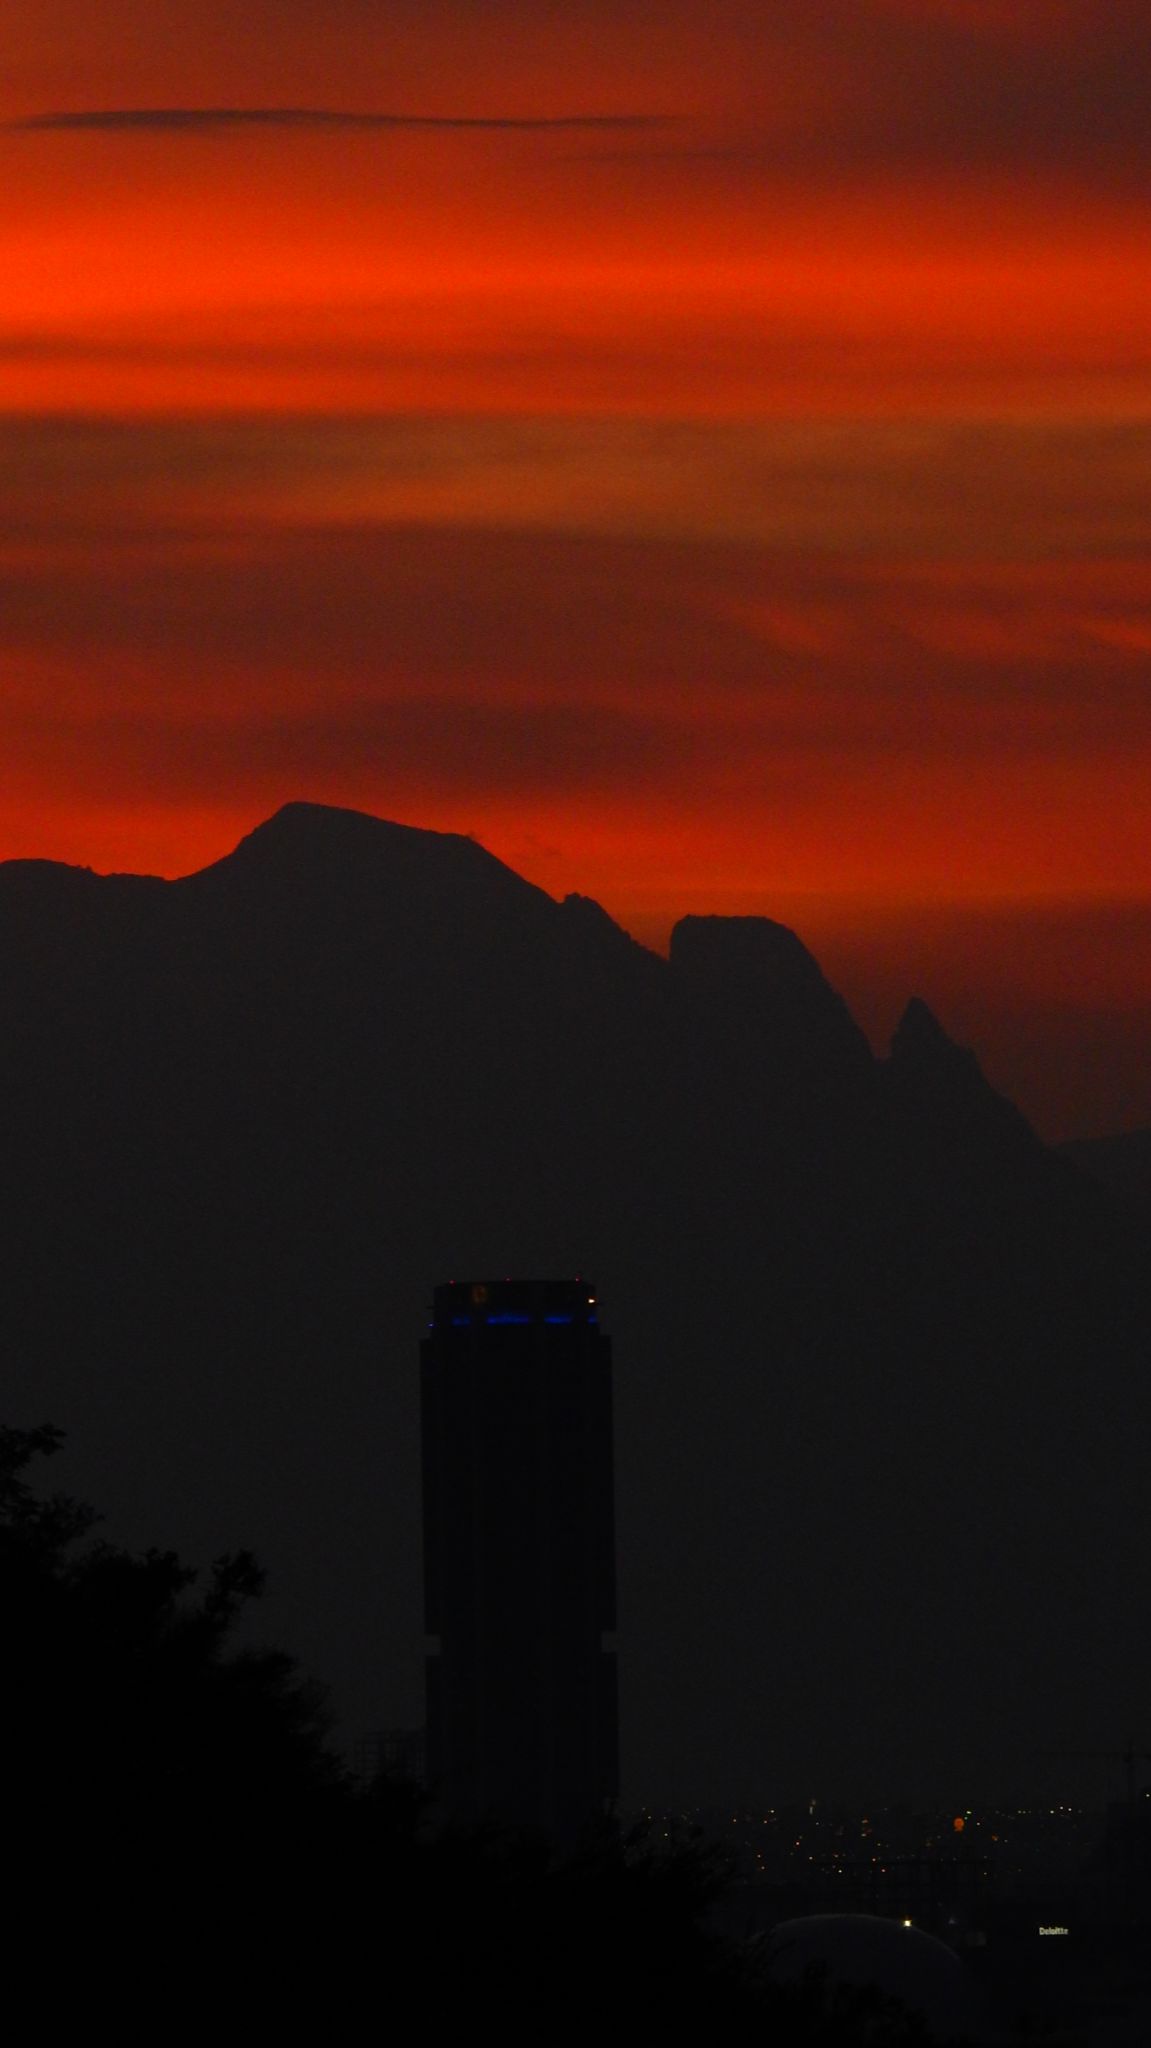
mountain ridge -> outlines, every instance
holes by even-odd
[[[1048,1149],[923,1014],[890,1060],[876,1060],[802,941],[771,921],[686,920],[669,961],[638,945],[590,898],[558,902],[468,841],[319,807],[290,807],[221,862],[174,882],[0,866],[0,1282],[11,1420],[56,1420],[70,1432],[62,1483],[109,1504],[125,1541],[173,1543],[194,1557],[250,1542],[271,1567],[270,1625],[328,1681],[349,1729],[418,1720],[421,1658],[416,1351],[429,1286],[456,1271],[593,1273],[616,1347],[622,1658],[627,1796],[670,1803],[834,1785],[928,1791],[959,1774],[988,1785],[1058,1691],[1066,1727],[1137,1707],[1151,1671],[1135,1609],[1098,1590],[1115,1542],[1139,1550],[1149,1317],[1134,1259],[1103,1190]]]

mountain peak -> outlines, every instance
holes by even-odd
[[[763,916],[687,916],[679,921],[671,934],[670,965],[687,988],[751,1020],[774,1052],[786,1056],[789,1064],[818,1066],[828,1061],[862,1074],[871,1070],[873,1062],[867,1042],[844,1002],[825,977],[813,955],[790,928]]]
[[[953,1051],[961,1051],[924,999],[916,995],[908,999],[892,1040],[892,1053],[898,1049],[906,1055],[907,1051],[949,1048]]]
[[[891,1063],[902,1075],[932,1077],[947,1072],[956,1077],[964,1075],[969,1083],[987,1086],[975,1053],[952,1039],[926,1002],[920,996],[913,996],[907,1003],[891,1041]]]
[[[309,895],[339,893],[360,897],[364,892],[405,893],[414,903],[441,899],[445,891],[473,904],[478,899],[555,907],[552,899],[469,836],[402,824],[358,810],[294,800],[285,804],[241,839],[232,852],[184,882],[198,892],[240,885],[246,891]]]
[[[1043,1149],[1023,1114],[986,1078],[975,1052],[952,1039],[922,997],[910,999],[893,1036],[888,1060],[883,1064],[888,1103],[938,1132],[948,1125],[963,1135],[964,1145],[973,1142],[976,1131],[1027,1149]]]
[[[243,837],[227,860],[290,856],[357,857],[390,848],[429,846],[447,841],[462,847],[476,845],[460,835],[439,833],[429,829],[404,825],[355,809],[297,800],[287,802]]]
[[[763,916],[686,915],[677,922],[671,934],[670,955],[673,964],[693,973],[751,976],[761,985],[768,979],[783,984],[828,987],[817,962],[800,939],[789,927]]]

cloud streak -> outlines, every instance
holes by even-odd
[[[556,545],[597,536],[618,542],[656,540],[704,547],[768,547],[785,557],[812,555],[849,562],[1070,562],[1151,557],[1151,424],[1144,420],[1006,421],[792,419],[758,422],[449,414],[313,417],[280,413],[272,417],[148,420],[0,416],[0,485],[7,535],[186,534],[281,536],[300,527],[319,535],[402,527],[549,534]]]
[[[34,115],[2,124],[11,133],[125,133],[154,132],[186,134],[240,130],[381,131],[399,130],[525,132],[630,130],[666,126],[673,117],[649,114],[578,114],[547,116],[426,115],[334,109],[304,106],[235,107],[167,107],[62,110]]]

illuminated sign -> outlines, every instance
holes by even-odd
[[[1066,1937],[1069,1933],[1069,1928],[1062,1925],[1039,1925],[1038,1934],[1042,1937]]]

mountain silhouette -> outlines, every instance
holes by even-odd
[[[676,1802],[862,1790],[867,1795],[1016,1787],[1050,1737],[1091,1746],[1141,1718],[1151,1677],[1141,1606],[1148,1315],[1138,1241],[1099,1180],[1047,1148],[918,1002],[879,1061],[796,935],[766,919],[684,918],[665,961],[636,944],[588,898],[551,899],[468,839],[292,803],[210,868],[174,883],[25,861],[0,865],[0,1234],[9,1421],[63,1425],[62,1485],[119,1509],[113,1535],[134,1547],[161,1540],[198,1557],[249,1544],[271,1574],[262,1620],[326,1682],[348,1729],[416,1722],[422,1713],[416,1356],[433,1282],[471,1274],[592,1274],[615,1345],[624,1768],[627,1797]]]
[[[1140,1129],[1106,1137],[1068,1141],[1061,1149],[1065,1155],[1111,1191],[1136,1222],[1144,1237],[1151,1228],[1151,1129]]]

